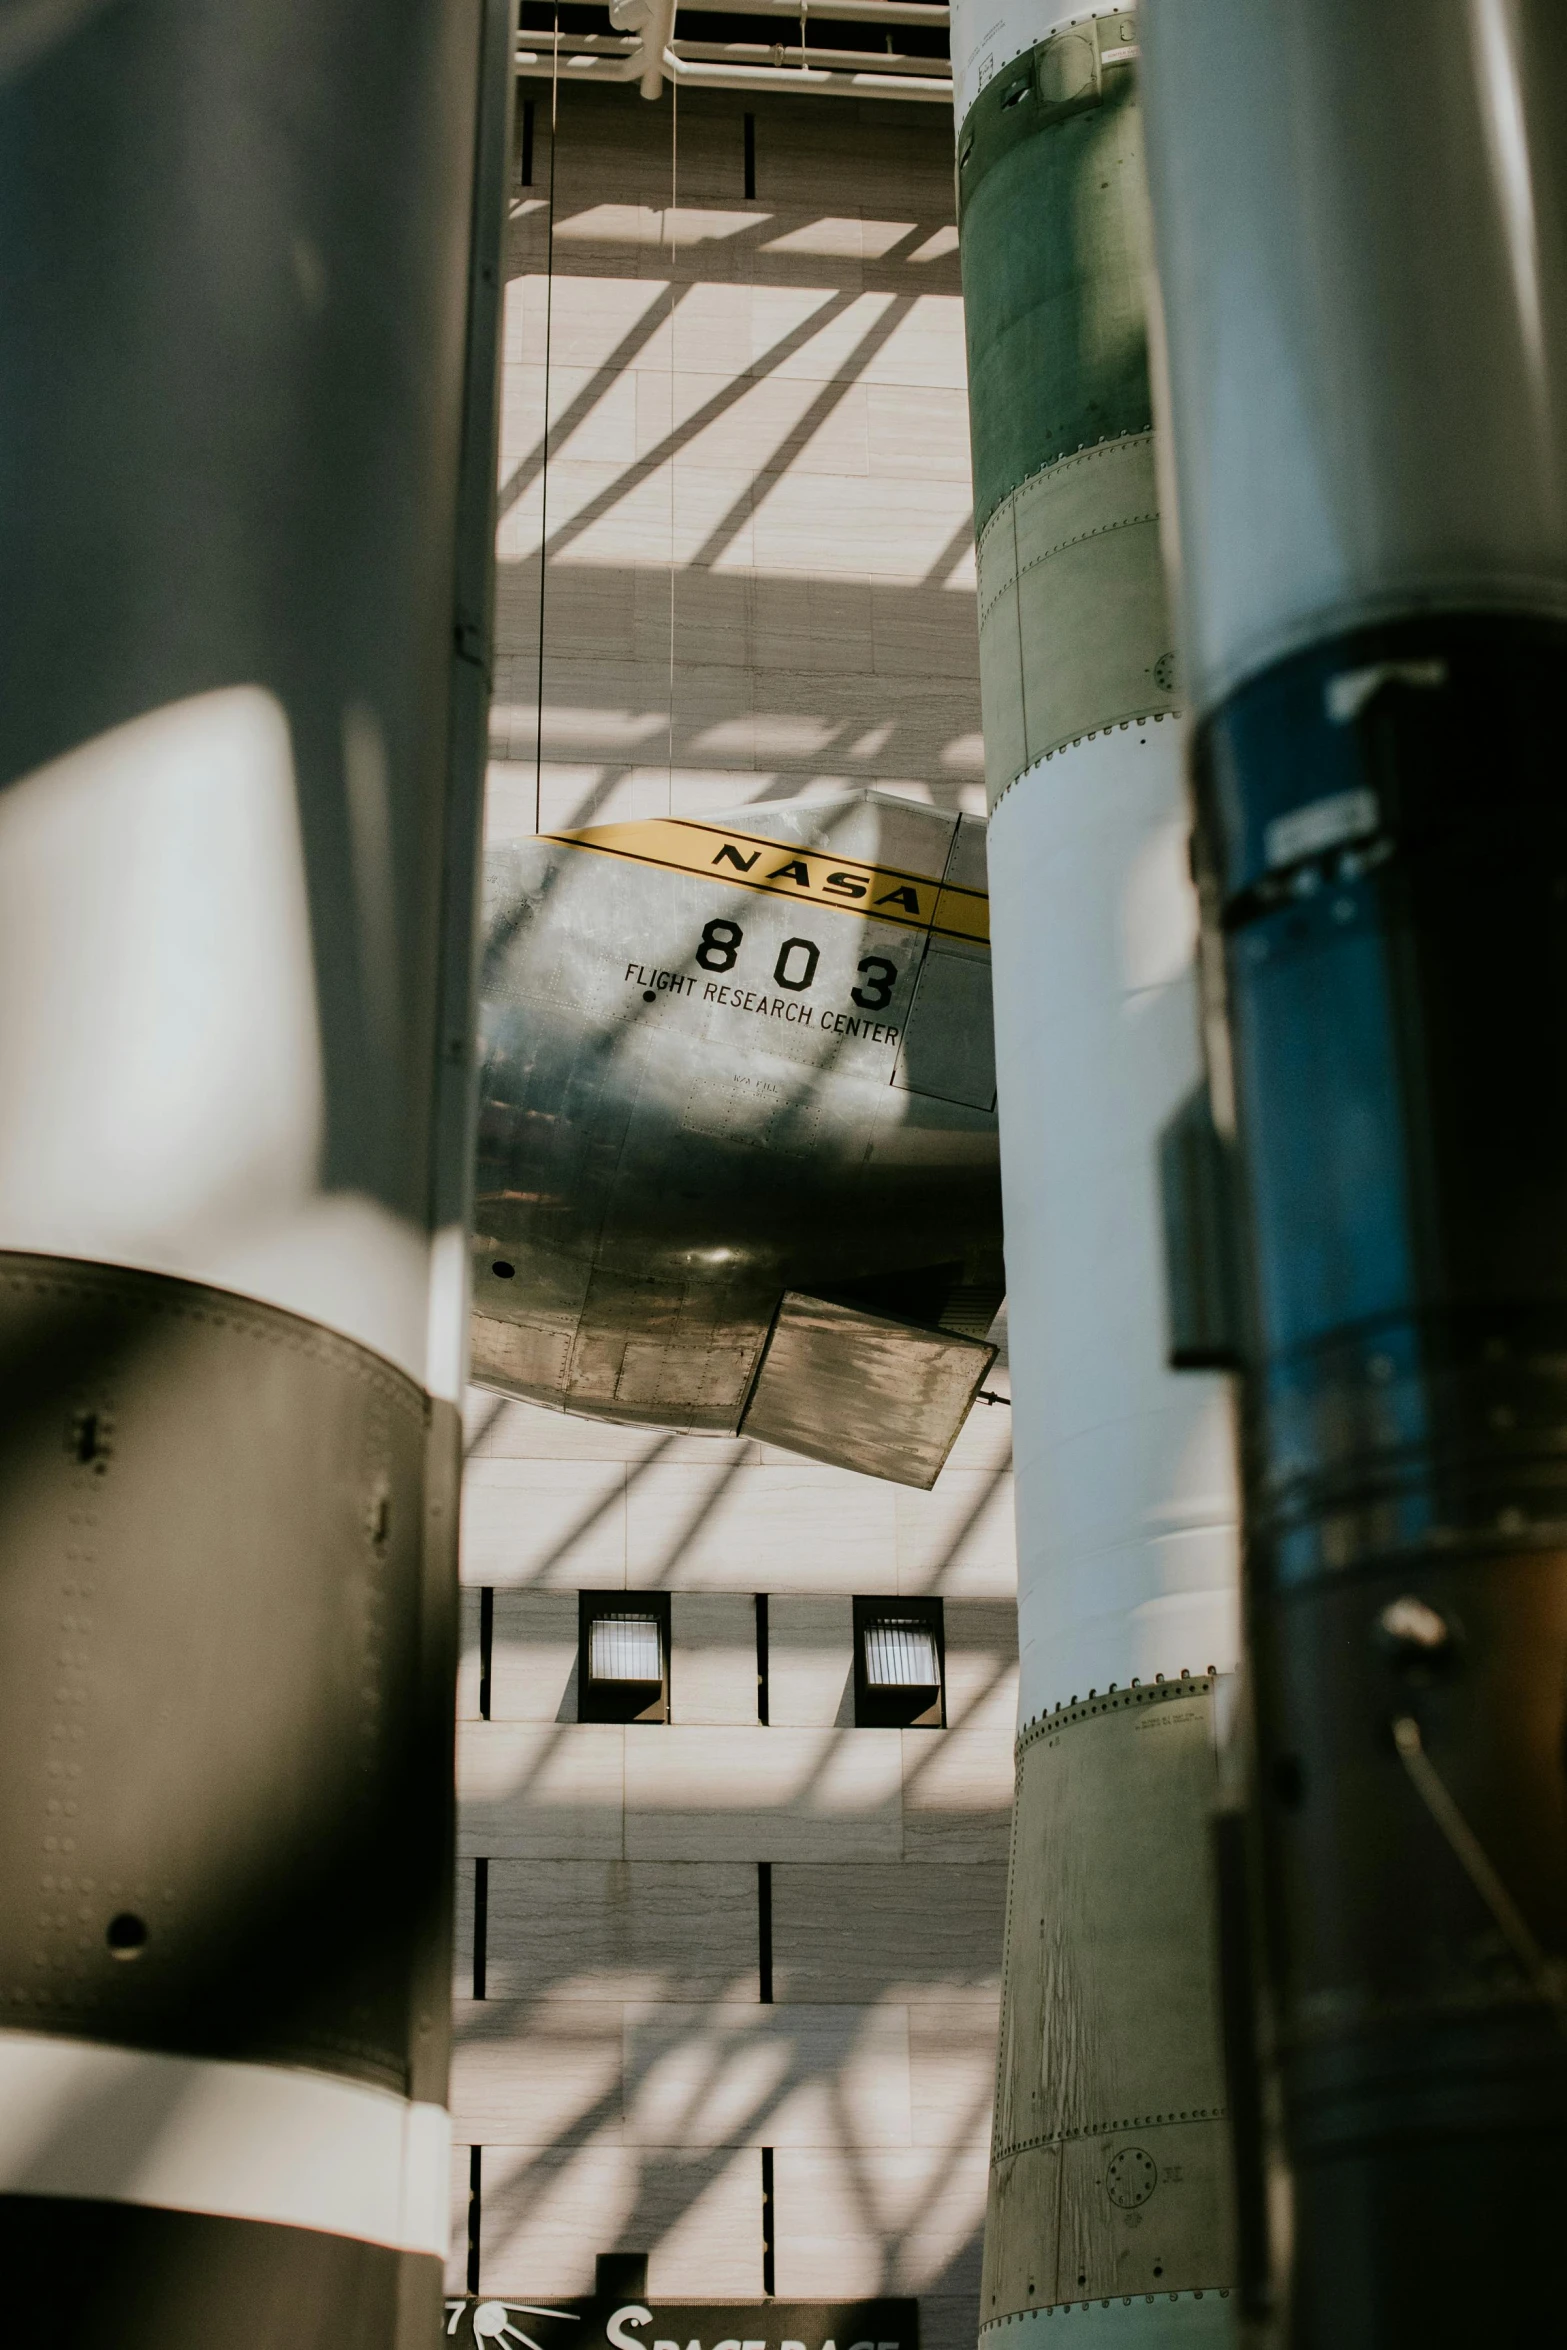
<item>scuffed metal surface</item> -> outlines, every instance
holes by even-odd
[[[1215,1683],[1206,1676],[1094,1696],[1029,1725],[1020,1741],[982,2314],[984,2321],[1095,2296],[1214,2288],[1229,2280],[1227,2148],[1208,1818],[1216,1785],[1211,1723]]]

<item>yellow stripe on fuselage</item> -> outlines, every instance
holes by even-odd
[[[764,837],[692,820],[666,818],[643,820],[546,835],[548,840],[683,873],[989,946],[988,895]]]

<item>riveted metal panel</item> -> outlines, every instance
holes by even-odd
[[[274,1310],[160,1276],[12,1255],[0,1259],[0,1555],[0,1706],[12,1747],[0,1808],[0,1985],[9,2022],[131,2046],[308,2064],[442,2101],[445,2077],[458,1422],[370,1352]]]
[[[1021,2313],[979,2328],[980,2350],[1084,2350],[1227,2350],[1241,2338],[1239,2302],[1226,2288],[1104,2296]]]
[[[995,512],[977,544],[977,602],[982,722],[988,808],[992,811],[1010,784],[1028,767],[1024,654],[1019,632],[1017,580],[1016,496],[1007,498]]]
[[[990,956],[988,950],[956,944],[930,947],[922,963],[892,1082],[903,1090],[988,1111],[995,1106],[995,1074]]]
[[[1215,1970],[1209,1819],[1214,1787],[1211,1680],[1206,1676],[1094,1697],[1028,1725],[1019,1744],[983,2317],[1090,2295],[1215,2287],[1228,2279],[1227,2138]]]
[[[1048,38],[1000,73],[975,103],[959,141],[958,191],[975,487],[975,522],[981,532],[1003,499],[1041,467],[1072,451],[1151,426],[1144,293],[1151,261],[1137,86],[1120,13]]]
[[[1140,432],[1066,458],[1029,478],[995,516],[978,549],[981,673],[988,793],[992,806],[1020,773],[1066,745],[1107,727],[1169,712],[1177,707],[1176,665],[1159,540],[1157,489],[1152,434]]]
[[[997,1350],[978,1340],[938,1330],[925,1330],[825,1300],[788,1292],[782,1301],[741,1426],[743,1433],[815,1458],[926,1489],[933,1485]]]

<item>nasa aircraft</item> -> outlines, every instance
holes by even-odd
[[[749,1433],[817,1458],[924,1487],[932,1483],[994,1355],[985,1338],[1004,1294],[983,822],[867,791],[839,799],[747,808],[733,815],[620,823],[509,844],[487,857],[472,1372],[481,1386],[586,1416],[685,1430]]]

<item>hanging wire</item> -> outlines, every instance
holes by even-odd
[[[551,355],[556,162],[558,139],[559,1],[554,9],[554,42],[551,67],[550,152],[548,183],[546,249],[546,308],[544,350],[543,457],[541,471],[540,568],[538,606],[535,791],[535,832],[542,830],[542,726],[545,638]]]
[[[666,760],[670,809],[672,814],[676,629],[676,570],[675,431],[676,422],[675,335],[678,188],[678,83],[669,82],[671,105],[669,348],[670,404],[668,657]]]

